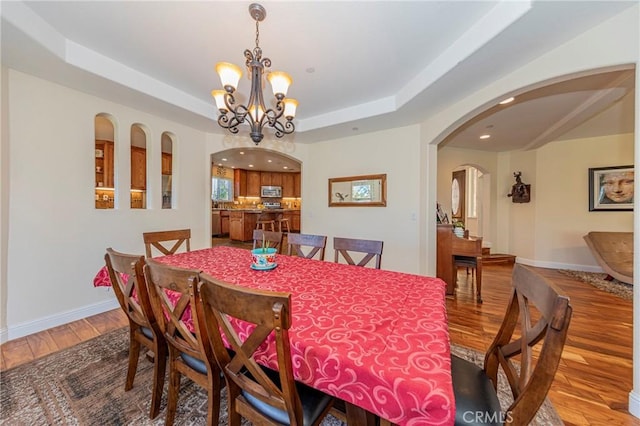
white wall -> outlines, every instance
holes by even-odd
[[[306,233],[328,235],[327,260],[333,260],[333,237],[361,238],[384,241],[382,264],[383,269],[417,273],[421,260],[419,250],[418,214],[419,210],[420,176],[420,156],[411,154],[419,152],[419,126],[411,126],[316,143],[309,145],[309,161],[304,163],[302,178],[303,198],[302,231]],[[387,207],[328,207],[328,178],[385,173],[387,177]]]
[[[175,123],[23,74],[10,69],[9,74],[9,187],[8,195],[10,223],[8,235],[2,235],[8,246],[6,293],[6,317],[9,339],[117,306],[110,290],[92,287],[93,277],[103,264],[105,248],[111,246],[124,252],[145,253],[141,234],[145,231],[185,227],[192,228],[192,249],[209,247],[209,165],[204,150],[205,134]],[[112,210],[94,210],[94,116],[102,112],[111,113],[116,119],[117,183],[119,208]],[[129,206],[129,132],[132,123],[144,123],[149,129],[149,210],[131,210]],[[176,134],[174,153],[174,180],[177,209],[161,210],[160,136],[164,130]],[[3,205],[7,199],[3,188]]]

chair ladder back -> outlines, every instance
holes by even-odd
[[[147,258],[144,270],[145,276],[148,283],[150,298],[155,315],[159,320],[161,329],[165,335],[165,339],[181,351],[191,356],[201,359],[202,355],[197,336],[191,333],[184,320],[186,310],[191,308],[191,296],[190,289],[191,279],[199,274],[198,270],[175,268],[165,265]]]
[[[289,233],[287,239],[288,247],[287,254],[312,259],[319,253],[318,260],[324,260],[326,243],[327,236],[305,234]],[[303,247],[309,251],[306,254]]]
[[[485,371],[496,387],[498,366],[503,368],[515,400],[508,409],[515,424],[526,425],[531,421],[542,404],[552,383],[559,364],[566,339],[572,311],[568,298],[559,295],[540,274],[519,264],[515,264],[513,273],[514,289],[501,327],[485,358]],[[534,366],[533,357],[533,349],[538,343],[543,344]],[[512,362],[512,358],[520,355],[519,366]],[[519,336],[514,337],[519,324]]]
[[[282,242],[283,238],[283,233],[275,231],[264,231],[260,229],[253,229],[253,249],[263,247],[270,248],[276,248],[279,253]]]
[[[381,264],[381,259],[383,247],[383,241],[354,239],[338,237],[334,237],[334,262],[338,262],[340,254],[350,265],[363,266],[367,265],[375,256],[375,268],[380,270]],[[349,252],[365,253],[365,255],[357,264],[353,259]]]
[[[152,257],[152,247],[156,249],[164,255],[168,255],[176,253],[180,247],[184,244],[187,252],[190,252],[190,247],[191,229],[183,229],[181,230],[160,231],[154,232],[149,232],[143,233],[143,238],[145,245],[146,255],[147,259]],[[174,242],[172,246],[169,247],[168,242]]]
[[[237,395],[235,407],[239,414],[257,424],[266,424],[265,418],[248,403],[242,393],[248,393],[254,398],[288,413],[292,424],[302,424],[302,406],[295,385],[292,365],[288,330],[291,326],[290,303],[290,294],[251,289],[237,286],[217,280],[205,274],[201,274],[200,292],[206,328],[218,362],[227,380],[230,394]],[[255,357],[263,344],[273,334],[275,338],[278,367],[279,384],[256,362]],[[225,340],[233,352],[231,356],[225,345]],[[248,335],[244,340],[239,335]]]
[[[149,319],[153,320],[153,314],[147,292],[145,280],[143,275],[137,275],[136,270],[137,263],[144,264],[144,256],[130,255],[117,252],[109,247],[105,256],[105,261],[114,292],[122,308],[132,321],[141,326],[149,327],[150,323]],[[139,301],[133,296],[137,295]]]

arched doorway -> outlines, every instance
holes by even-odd
[[[261,212],[276,214],[287,219],[291,232],[299,232],[301,228],[300,208],[302,204],[301,191],[301,172],[302,164],[299,160],[276,151],[259,148],[233,148],[211,154],[211,209],[212,213],[211,228],[212,238],[228,239],[233,242],[246,242],[250,240],[252,230]],[[222,243],[214,240],[212,244]]]

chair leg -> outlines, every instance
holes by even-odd
[[[240,414],[236,411],[236,400],[239,396],[239,392],[235,388],[235,386],[227,386],[228,411],[228,419],[229,417],[228,424],[230,426],[241,426],[241,418]]]
[[[154,364],[154,371],[152,395],[150,411],[149,415],[150,419],[154,419],[159,414],[164,384],[167,356],[167,347],[165,341],[159,342],[155,341],[154,346],[155,357]]]
[[[181,375],[177,370],[174,364],[175,364],[174,355],[170,354],[169,366],[170,370],[170,376],[168,393],[167,408],[166,418],[165,422],[165,426],[172,426],[174,422],[176,413],[178,396],[180,387],[180,383]]]
[[[140,342],[136,339],[135,335],[136,327],[130,323],[130,338],[129,357],[127,374],[125,386],[125,391],[129,391],[133,386],[135,376],[137,369],[138,361],[140,350]]]
[[[209,388],[208,395],[208,405],[207,424],[210,426],[217,426],[219,423],[221,393],[222,382],[221,372],[216,368],[208,375]]]

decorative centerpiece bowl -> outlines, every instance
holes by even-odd
[[[276,258],[277,248],[257,248],[252,250],[251,251],[252,259],[251,268],[257,270],[269,270],[274,268],[277,266],[276,262]]]

